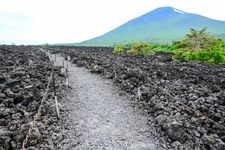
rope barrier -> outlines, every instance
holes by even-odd
[[[33,121],[29,123],[30,125],[28,132],[29,133],[27,133],[22,145],[21,150],[25,150],[25,147],[27,143],[29,138],[31,135],[31,133],[35,125],[36,120],[39,118],[41,111],[41,109],[45,100],[47,99],[48,92],[49,90],[50,84],[52,77],[52,72],[50,76],[50,78],[49,76],[47,87],[45,91],[45,93],[41,101],[41,103],[36,114],[34,116]]]
[[[48,83],[43,97],[40,104],[36,114],[34,116],[32,122],[28,123],[30,124],[30,126],[27,133],[25,138],[22,144],[22,146],[20,150],[25,150],[25,147],[28,142],[28,140],[31,135],[33,128],[34,130],[36,120],[40,117],[41,113],[41,109],[45,100],[47,99],[49,89],[52,78],[54,79],[54,65],[51,72],[51,73],[48,79]],[[59,118],[59,112],[57,98],[55,92],[55,83],[53,83],[54,89],[54,96],[56,105],[56,109],[58,118]],[[45,52],[41,47],[40,49],[41,51],[46,54],[51,62],[53,62],[52,59],[51,54],[49,52]],[[56,60],[56,55],[55,57],[55,62]]]

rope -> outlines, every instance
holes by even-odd
[[[22,145],[21,150],[25,150],[25,147],[27,143],[30,136],[31,136],[31,132],[33,129],[35,125],[36,120],[38,119],[41,113],[41,109],[45,100],[47,99],[49,89],[51,80],[52,78],[52,72],[50,76],[50,78],[49,76],[47,87],[45,91],[45,93],[41,101],[41,103],[36,114],[35,114],[32,122],[30,122],[30,126],[28,132],[29,133],[27,133]]]
[[[48,79],[48,82],[47,87],[45,91],[44,95],[41,101],[41,104],[40,104],[38,109],[36,113],[33,118],[32,122],[28,123],[30,124],[30,126],[27,133],[22,145],[21,149],[19,150],[25,150],[25,147],[28,142],[28,140],[31,135],[32,130],[34,129],[36,120],[38,119],[41,114],[41,110],[44,102],[47,98],[50,85],[53,75],[53,70],[54,70],[52,67],[52,71]],[[52,62],[52,60],[49,53],[45,53],[43,49],[41,47],[40,49],[41,51],[46,54],[51,62]]]

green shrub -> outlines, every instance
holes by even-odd
[[[137,55],[140,54],[144,54],[145,55],[146,53],[147,55],[150,50],[150,44],[145,42],[137,42],[139,43],[134,43],[131,48],[131,49],[126,52],[129,54]]]
[[[188,52],[183,50],[178,50],[174,53],[176,54],[173,56],[175,59],[182,60],[186,60],[186,56]]]
[[[211,53],[211,57],[209,61],[210,62],[217,64],[224,63],[225,63],[225,53],[221,51],[212,51]]]
[[[131,49],[127,51],[127,54],[135,55],[139,54],[138,53],[137,49],[132,49],[134,48]]]
[[[178,51],[176,52],[174,57],[175,59],[184,60],[202,61],[210,62],[213,63],[218,64],[225,63],[225,52],[223,51],[214,51],[204,50],[200,50],[198,51]]]
[[[205,28],[199,31],[198,31],[194,29],[191,29],[190,33],[186,35],[186,36],[183,40],[174,42],[173,43],[171,47],[175,52],[174,58],[177,59],[181,60],[185,60],[204,61],[214,63],[216,64],[225,63],[225,43],[223,40],[219,39],[215,39],[212,37],[207,33]]]
[[[197,60],[198,59],[196,54],[193,52],[186,52],[185,55],[185,59],[188,60]]]
[[[173,49],[171,45],[165,44],[151,43],[150,45],[150,49],[151,51],[160,52],[173,52]]]
[[[193,55],[196,55],[196,59],[194,60],[203,61],[209,61],[211,56],[211,53],[209,51],[203,50],[199,50],[201,51],[193,52],[192,51]]]
[[[140,49],[139,54],[143,55],[147,55],[153,52],[153,50],[149,47],[144,47]]]
[[[123,54],[124,53],[124,49],[123,45],[119,44],[121,45],[116,45],[114,48],[114,53],[118,55]]]
[[[211,50],[216,50],[219,51],[217,50],[224,51],[225,51],[225,42],[221,39],[214,39],[214,40],[211,45],[210,45],[208,49]]]

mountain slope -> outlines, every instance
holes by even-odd
[[[225,21],[221,21],[215,20],[195,14],[189,13],[184,12],[172,7],[162,7],[154,10],[144,15],[134,19],[105,34],[96,38],[82,42],[81,45],[112,45],[116,43],[127,43],[141,41],[149,41],[163,43],[169,43],[173,41],[173,40],[177,40],[181,38],[188,32],[190,28],[200,29],[206,27],[209,32],[214,35],[218,37],[225,37]]]

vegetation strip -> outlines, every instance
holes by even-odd
[[[116,45],[114,49],[114,53],[118,55],[124,54],[137,55],[147,55],[152,54],[155,52],[169,52],[174,53],[174,58],[180,60],[202,61],[218,64],[222,64],[225,63],[225,42],[221,39],[217,39],[213,37],[208,33],[206,32],[206,28],[204,28],[200,30],[199,31],[191,28],[190,33],[186,34],[186,35],[183,40],[172,42],[174,43],[170,45],[168,44],[161,44],[144,42],[140,42],[128,44],[125,45],[121,44]]]

